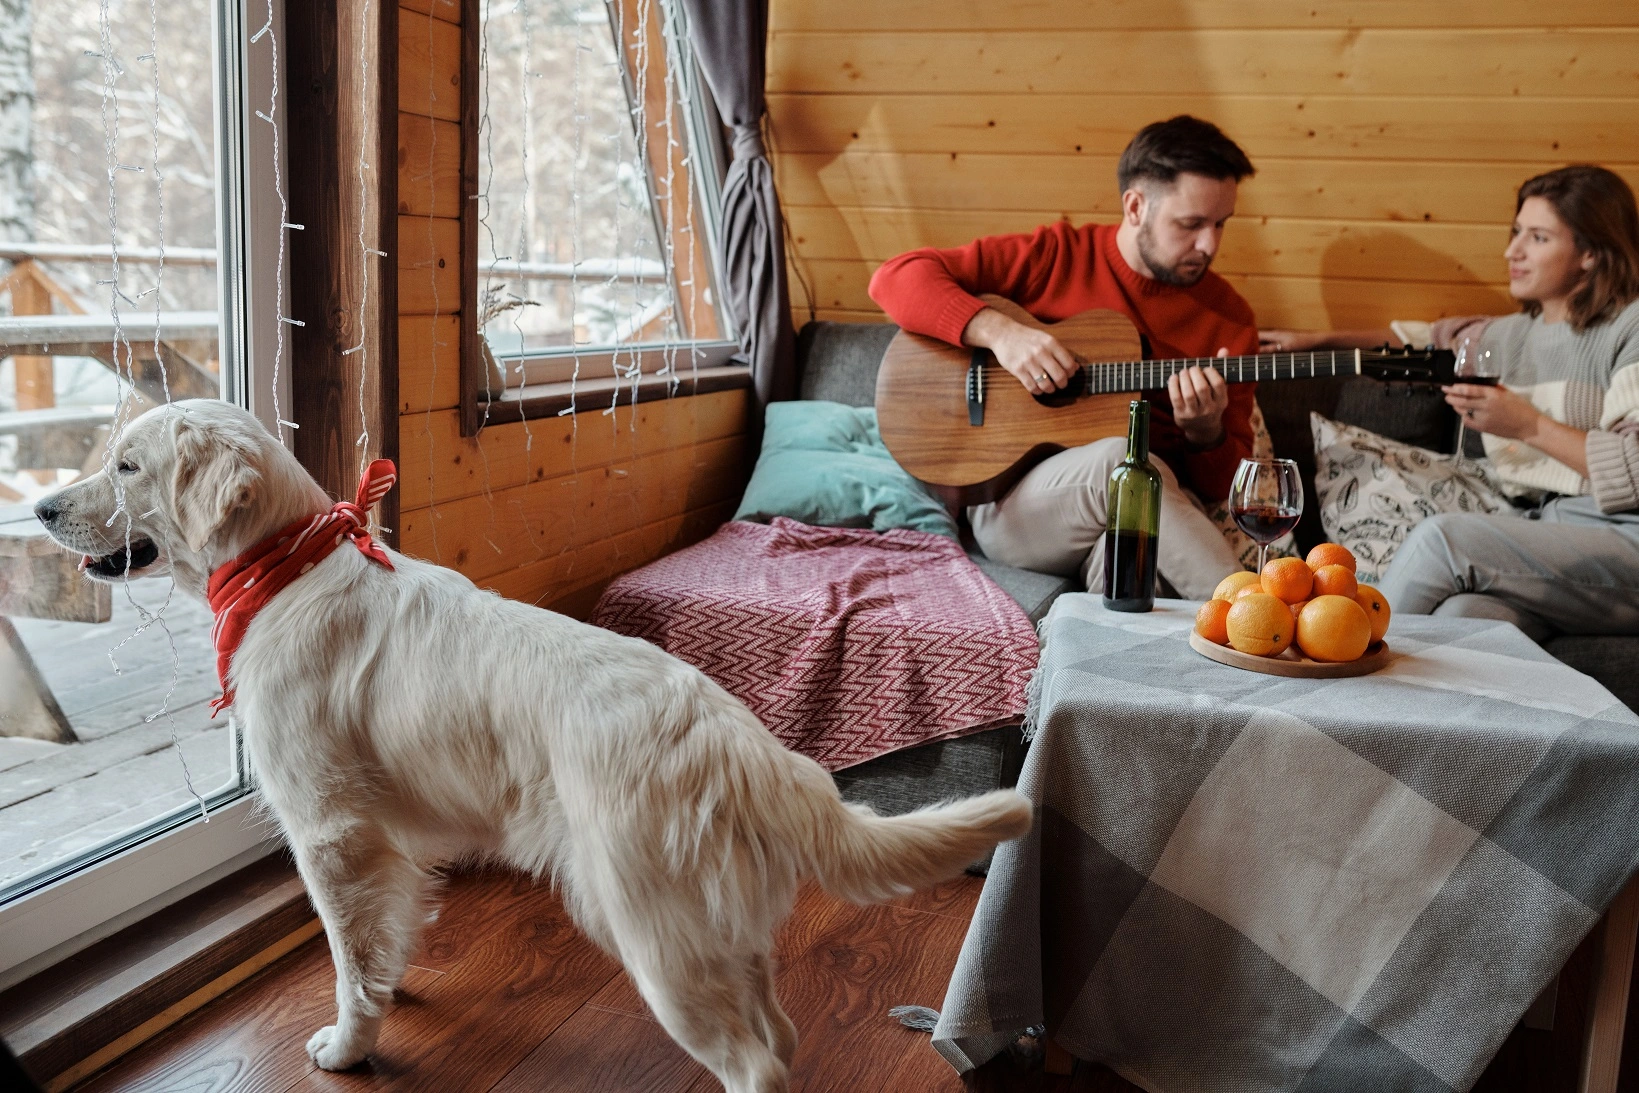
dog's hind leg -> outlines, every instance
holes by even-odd
[[[342,836],[305,845],[293,836],[298,866],[326,929],[337,977],[337,1018],[335,1024],[321,1029],[308,1041],[307,1051],[319,1067],[328,1070],[343,1070],[360,1062],[375,1044],[385,1010],[403,974],[426,914],[426,899],[430,884],[427,875],[375,830],[354,828]]]
[[[766,1022],[755,983],[758,976],[747,961],[731,956],[708,960],[635,958],[627,952],[627,969],[658,1020],[670,1035],[723,1083],[726,1093],[788,1093],[787,1063],[766,1039],[761,1026]],[[774,1012],[779,1013],[794,1049],[796,1032],[776,1006]],[[776,1029],[776,1040],[784,1033]]]
[[[779,1005],[775,988],[772,960],[767,954],[758,954],[750,963],[751,995],[755,1017],[765,1042],[780,1060],[788,1066],[792,1060],[798,1041],[798,1034],[794,1024]]]

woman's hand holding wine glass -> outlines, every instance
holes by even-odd
[[[1461,415],[1456,459],[1460,465],[1463,439],[1467,428],[1502,438],[1536,442],[1544,424],[1552,422],[1526,398],[1500,384],[1500,371],[1493,351],[1469,345],[1466,340],[1458,349],[1456,370],[1459,382],[1442,388],[1448,403]]]
[[[1490,415],[1486,412],[1500,380],[1497,357],[1491,349],[1481,346],[1472,337],[1463,337],[1456,348],[1454,370],[1459,382],[1443,388],[1447,401],[1459,414],[1459,426],[1453,463],[1461,469],[1467,427],[1472,424],[1481,432],[1493,431],[1486,428]],[[1477,420],[1483,412],[1487,422]]]

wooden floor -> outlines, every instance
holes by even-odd
[[[708,1093],[722,1088],[665,1035],[618,966],[577,933],[556,898],[541,886],[493,875],[455,877],[369,1065],[342,1075],[315,1070],[302,1046],[313,1031],[332,1020],[334,976],[323,937],[315,940],[76,1088],[84,1093],[283,1093],[351,1093],[371,1089],[441,1093],[601,1092]],[[805,889],[778,943],[779,996],[802,1037],[793,1066],[792,1090],[810,1093],[942,1093],[977,1089],[991,1093],[1136,1093],[1136,1088],[1101,1068],[1083,1066],[1073,1078],[1055,1078],[999,1058],[964,1084],[933,1050],[927,1034],[904,1028],[886,1014],[896,1004],[939,1007],[982,882],[964,878],[896,904],[859,908]]]
[[[334,976],[324,938],[320,936],[76,1088],[83,1093],[356,1093],[378,1089],[435,1093],[615,1093],[711,1093],[722,1088],[665,1035],[618,966],[580,935],[548,888],[494,874],[453,877],[369,1064],[345,1075],[317,1071],[303,1049],[310,1034],[333,1019]],[[1020,1059],[1004,1056],[962,1080],[931,1049],[928,1034],[905,1029],[886,1015],[889,1007],[909,1003],[938,1008],[983,882],[965,877],[896,904],[859,908],[805,888],[778,941],[778,994],[802,1036],[793,1067],[794,1093],[1138,1093],[1137,1088],[1102,1068],[1080,1063],[1074,1077],[1051,1077]],[[1596,930],[1563,972],[1560,1012],[1553,1032],[1515,1030],[1472,1093],[1571,1093],[1576,1089],[1583,1032],[1582,996],[1598,941]],[[1621,1091],[1639,1088],[1639,1036],[1628,1036]],[[1630,1011],[1629,1028],[1639,1028],[1639,1015]]]
[[[17,618],[12,622],[79,739],[75,744],[48,744],[0,737],[0,884],[8,883],[54,861],[123,834],[190,800],[173,735],[199,792],[208,794],[230,778],[232,749],[226,717],[213,720],[208,703],[220,693],[210,635],[212,616],[207,606],[176,592],[164,612],[165,627],[151,626],[139,634],[142,617],[123,586],[114,587],[111,621],[95,624]],[[129,595],[152,611],[166,599],[164,581],[133,582]],[[118,674],[108,656],[117,645]]]

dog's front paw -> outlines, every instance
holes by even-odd
[[[366,1053],[362,1050],[353,1049],[338,1039],[336,1026],[326,1026],[315,1033],[307,1043],[306,1050],[316,1065],[325,1070],[336,1071],[347,1069],[363,1061]]]

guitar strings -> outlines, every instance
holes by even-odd
[[[1091,393],[1114,393],[1122,391],[1160,389],[1168,378],[1192,366],[1213,367],[1223,373],[1233,367],[1239,376],[1229,377],[1232,382],[1249,382],[1245,374],[1249,363],[1252,369],[1251,381],[1280,378],[1281,357],[1285,356],[1289,378],[1314,378],[1328,372],[1332,377],[1356,374],[1355,350],[1333,351],[1328,350],[1297,354],[1258,354],[1224,357],[1171,358],[1151,360],[1079,363],[1078,369]],[[998,378],[996,373],[1011,374],[992,358],[979,367],[988,381]],[[1299,357],[1307,358],[1300,377]]]
[[[1419,351],[1352,350],[1354,349],[1279,353],[1116,361],[1078,361],[1078,370],[1085,375],[1124,375],[1131,370],[1160,372],[1164,375],[1174,374],[1193,366],[1217,368],[1221,372],[1231,365],[1244,375],[1249,363],[1253,370],[1253,379],[1278,378],[1283,360],[1292,378],[1297,378],[1301,359],[1303,369],[1314,375],[1329,370],[1331,375],[1354,374],[1356,362],[1382,367],[1398,366],[1408,371],[1422,358],[1431,360],[1436,354]],[[1006,371],[992,356],[980,367],[988,374],[993,371]],[[1268,377],[1262,374],[1267,366]]]

